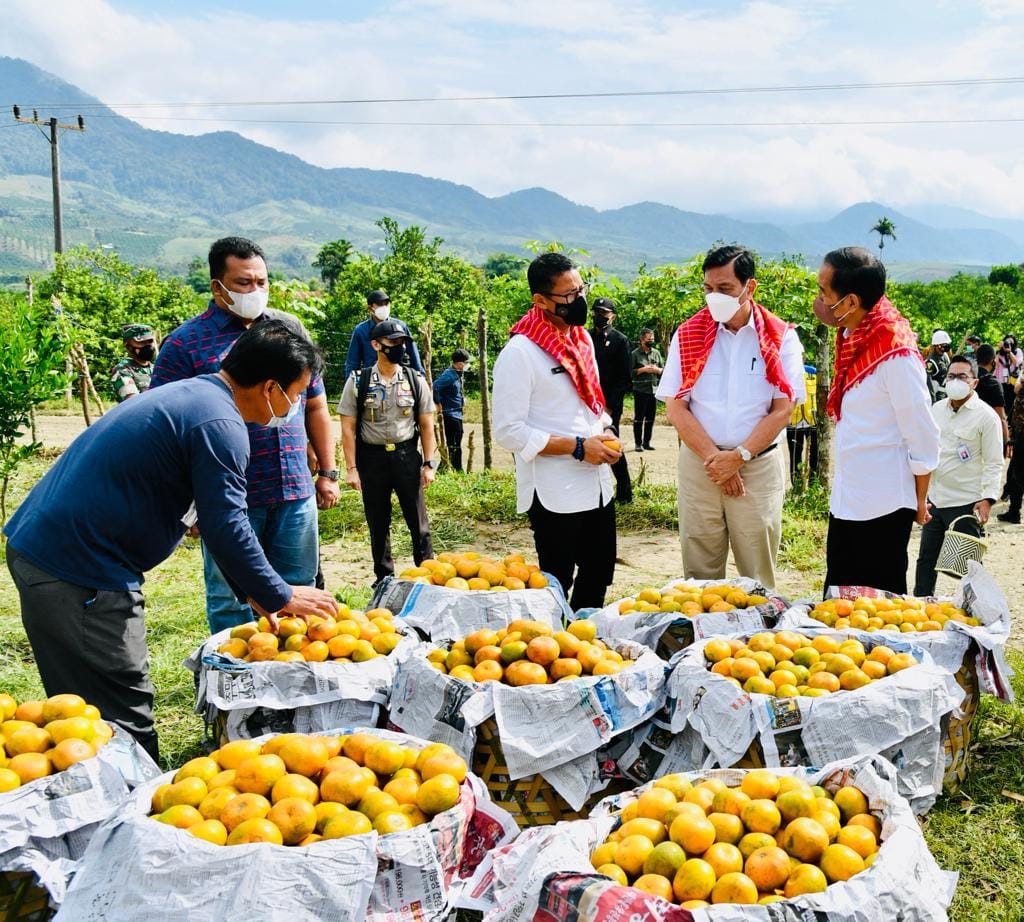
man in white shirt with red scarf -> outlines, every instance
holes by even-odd
[[[608,585],[613,581],[616,552],[614,489],[609,466],[622,456],[601,391],[591,338],[584,327],[588,317],[585,287],[575,266],[563,253],[544,253],[530,264],[527,275],[533,306],[511,330],[511,338],[494,363],[493,430],[497,443],[515,455],[518,513],[528,513],[541,569],[557,577],[575,610],[603,606]]]
[[[724,578],[730,545],[739,574],[774,588],[776,562],[781,536],[781,517],[785,486],[777,439],[790,420],[794,406],[805,399],[803,352],[796,330],[753,300],[757,285],[753,255],[743,247],[728,244],[708,252],[703,264],[706,306],[679,327],[673,338],[656,396],[665,401],[667,416],[680,436],[677,491],[684,576],[697,579]]]

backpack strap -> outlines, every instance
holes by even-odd
[[[368,392],[369,384],[373,366],[365,366],[357,372],[358,377],[356,400],[357,404],[356,425],[356,440],[358,444],[361,437],[361,424],[365,399]]]

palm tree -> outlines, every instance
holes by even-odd
[[[895,233],[895,226],[891,220],[886,217],[882,217],[878,221],[872,228],[870,232],[879,233],[879,241],[878,245],[880,253],[884,247],[884,241],[886,237],[890,237],[894,241],[897,239]]]
[[[350,262],[353,250],[352,244],[348,241],[343,239],[338,239],[322,246],[311,266],[319,269],[323,282],[328,286],[328,291],[333,293],[336,282],[344,270],[345,265]]]

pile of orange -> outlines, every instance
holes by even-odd
[[[809,616],[835,629],[853,628],[871,632],[882,630],[913,632],[942,631],[948,620],[974,626],[980,625],[978,619],[968,615],[964,609],[955,607],[950,601],[930,602],[914,598],[872,598],[860,597],[855,600],[843,599],[830,599],[817,604]]]
[[[837,692],[854,690],[916,665],[918,661],[909,653],[898,653],[886,645],[877,645],[868,649],[857,639],[840,640],[822,634],[813,638],[791,631],[754,633],[748,640],[717,638],[705,643],[704,655],[712,671],[723,676],[749,693],[758,693],[781,697],[819,697]]]
[[[500,630],[482,629],[454,642],[446,649],[436,649],[427,654],[427,659],[435,668],[456,678],[471,682],[499,681],[512,686],[545,684],[576,679],[584,675],[613,675],[628,667],[632,663],[596,637],[597,628],[593,621],[582,619],[570,623],[567,629],[556,632],[547,624],[530,620],[516,620]]]
[[[467,770],[466,762],[449,746],[433,742],[420,750],[368,733],[326,737],[292,733],[277,736],[264,743],[248,740],[231,741],[208,756],[194,758],[181,767],[171,782],[162,785],[152,794],[152,818],[219,846],[265,842],[289,846],[305,846],[320,841],[376,831],[382,835],[406,831],[457,805]]]
[[[618,606],[619,614],[625,615],[637,612],[678,612],[690,617],[710,612],[725,612],[764,604],[769,600],[763,596],[749,594],[740,588],[726,584],[713,586],[700,587],[684,583],[678,583],[663,591],[652,587],[644,588],[633,597],[621,600]]]
[[[620,824],[590,857],[597,872],[692,910],[717,903],[765,904],[825,890],[829,884],[846,880],[871,866],[878,851],[882,824],[869,810],[866,796],[855,786],[843,786],[833,793],[792,776],[780,776],[765,770],[749,771],[739,787],[728,787],[720,780],[705,780],[694,785],[681,773],[661,778],[621,811]]]
[[[536,564],[527,564],[521,554],[510,554],[500,561],[484,556],[477,552],[464,552],[445,552],[432,559],[425,560],[417,567],[406,569],[399,574],[400,578],[459,590],[504,591],[529,589],[544,589],[549,583]]]
[[[28,700],[18,703],[14,697],[5,693],[0,695],[0,795],[37,779],[65,770],[74,764],[91,757],[112,738],[114,730],[101,719],[99,710],[79,696],[72,694],[58,694],[43,700]]]
[[[301,662],[317,662],[332,661],[361,663],[392,652],[402,637],[389,609],[379,608],[364,612],[349,609],[344,603],[339,609],[337,618],[326,618],[311,614],[308,624],[302,618],[280,618],[277,634],[272,633],[266,619],[237,626],[231,630],[230,638],[217,648],[217,652],[227,654],[248,662],[268,661]]]

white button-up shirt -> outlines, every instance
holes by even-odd
[[[782,390],[768,382],[752,313],[747,323],[735,333],[720,323],[709,358],[688,397],[690,411],[713,442],[721,448],[733,448],[741,444],[770,411],[772,400],[786,396]],[[795,329],[791,328],[785,332],[780,350],[783,371],[793,390],[795,403],[802,403],[806,395],[802,348]],[[677,329],[674,334],[656,396],[663,401],[675,397],[682,383],[682,376]]]
[[[515,335],[502,350],[493,368],[493,433],[498,445],[514,453],[517,485],[517,512],[528,512],[536,494],[544,508],[554,513],[569,513],[589,510],[612,501],[613,482],[609,466],[580,462],[570,455],[539,455],[551,436],[586,438],[601,434],[611,421],[607,414],[596,415],[581,400],[569,375],[550,355],[523,335]]]
[[[929,485],[929,498],[934,505],[941,508],[972,505],[983,499],[999,500],[1002,489],[1003,452],[1002,425],[995,411],[981,400],[975,392],[958,410],[954,410],[948,398],[933,404],[932,414],[940,431],[939,460]]]
[[[902,508],[918,509],[914,476],[926,474],[937,468],[939,452],[939,431],[931,412],[931,402],[920,360],[913,356],[897,355],[884,361],[844,395],[840,417],[835,430],[835,469],[829,510],[837,518],[855,521],[874,519]]]

